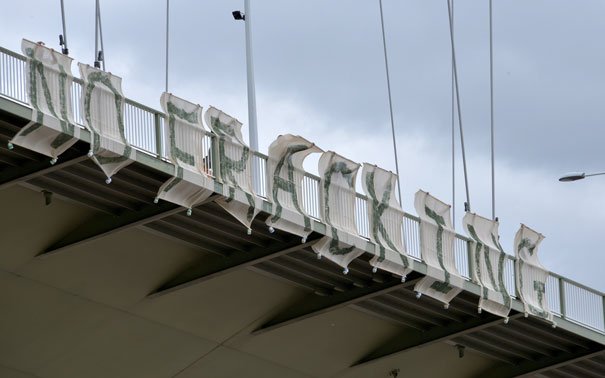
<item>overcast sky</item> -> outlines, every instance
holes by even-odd
[[[605,104],[605,2],[598,0],[494,0],[494,75],[496,146],[496,214],[500,220],[501,243],[511,255],[514,234],[522,222],[547,236],[540,249],[541,260],[548,269],[598,289],[605,290],[605,257],[600,236],[605,229],[605,176],[572,183],[558,183],[557,178],[566,171],[604,171]],[[278,134],[292,133],[302,135],[326,150],[333,150],[357,162],[370,162],[394,171],[378,0],[252,0],[252,20],[260,150],[264,153]],[[446,0],[383,0],[404,210],[413,213],[413,194],[421,188],[452,204],[451,155],[451,60]],[[231,11],[243,8],[243,0],[171,0],[170,92],[204,106],[213,105],[247,123],[247,108],[244,23],[232,20]],[[455,31],[462,115],[468,164],[472,210],[489,218],[491,214],[488,0],[455,0]],[[157,109],[164,86],[165,0],[100,0],[107,70],[122,77],[125,96]],[[60,1],[23,0],[6,2],[0,15],[0,45],[17,52],[24,37],[59,50],[57,34],[61,33]],[[92,64],[94,57],[94,0],[65,0],[69,50],[74,60]],[[456,142],[456,223],[459,233],[463,213],[464,191],[459,138]]]

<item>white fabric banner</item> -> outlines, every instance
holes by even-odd
[[[277,228],[302,237],[305,242],[307,237],[312,232],[311,219],[304,209],[302,187],[304,176],[303,164],[304,160],[309,154],[323,152],[316,145],[301,137],[287,134],[278,137],[270,146],[267,164],[268,186],[268,198],[273,204],[273,214],[267,218],[266,223],[270,228]]]
[[[553,313],[549,310],[548,301],[546,295],[546,284],[549,274],[547,270],[542,266],[538,258],[538,247],[544,238],[541,234],[522,224],[520,228],[516,234],[514,243],[516,258],[516,282],[520,298],[524,304],[525,313],[540,317],[553,322]]]
[[[325,236],[312,246],[313,250],[320,255],[324,256],[346,269],[351,261],[364,253],[364,251],[343,241],[339,235],[339,231],[358,237],[355,219],[355,208],[356,196],[355,185],[357,175],[360,165],[333,152],[329,151],[323,153],[319,161],[320,184],[322,196],[321,205],[323,220],[327,225],[329,236]]]
[[[450,213],[451,206],[437,199],[426,192],[419,190],[415,196],[415,207],[420,219],[420,246],[422,258],[427,265],[427,275],[416,284],[415,291],[427,295],[448,305],[451,300],[463,290],[464,279],[459,273],[455,264],[455,252],[454,248],[456,235],[451,222]]]
[[[401,276],[405,278],[411,270],[410,262],[406,250],[403,235],[403,218],[404,214],[397,200],[395,193],[397,182],[397,175],[371,164],[364,163],[362,171],[362,187],[368,198],[367,207],[370,232],[370,239],[376,246],[376,254],[370,262],[373,267],[382,269]]]
[[[84,124],[91,132],[91,148],[89,155],[102,170],[108,178],[107,183],[111,182],[111,177],[124,167],[133,162],[134,151],[126,139],[124,123],[124,98],[121,87],[121,78],[87,65],[79,63],[79,68],[83,82],[83,90],[81,98],[81,108],[84,114]]]
[[[166,116],[164,130],[166,139],[169,143],[169,149],[168,156],[175,166],[175,175],[160,187],[157,197],[187,208],[189,213],[194,206],[207,199],[214,192],[206,188],[213,186],[211,180],[208,176],[211,158],[208,149],[204,147],[203,140],[207,138],[202,121],[202,107],[168,93],[163,93],[160,100],[162,108]]]
[[[498,232],[499,223],[472,213],[466,213],[463,219],[463,224],[464,228],[471,240],[471,245],[473,260],[472,279],[481,286],[481,294],[479,304],[479,309],[483,309],[489,312],[503,317],[507,317],[510,311],[512,301],[504,282],[504,265],[507,258],[498,240],[499,237]]]
[[[14,144],[51,157],[54,164],[59,155],[76,143],[80,129],[74,126],[72,103],[72,86],[73,78],[71,70],[72,58],[39,44],[23,39],[21,47],[23,52],[27,59],[26,70],[26,85],[28,97],[32,108],[32,120],[17,133],[10,142],[9,147]]]
[[[257,199],[254,192],[252,180],[252,151],[244,142],[241,131],[242,123],[218,109],[211,107],[205,113],[205,122],[216,135],[215,143],[217,161],[214,168],[214,176],[227,187],[223,187],[226,197],[214,201],[248,228],[248,232],[251,232],[251,223],[260,210],[260,206],[256,204]],[[236,198],[236,189],[242,190],[245,198]]]

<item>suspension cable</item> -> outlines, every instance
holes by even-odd
[[[455,161],[455,106],[456,100],[455,93],[454,70],[453,58],[452,57],[451,72],[451,140],[452,146],[451,146],[452,180],[452,216],[454,229],[455,229],[456,209],[456,202],[455,169],[456,166]],[[454,28],[454,0],[452,0],[451,7],[452,31]]]
[[[384,54],[385,67],[387,86],[389,105],[390,117],[392,136],[393,147],[395,160],[395,164],[397,177],[397,182],[399,198],[400,205],[402,206],[402,202],[400,180],[400,175],[398,163],[398,156],[397,151],[395,131],[391,91],[389,70],[388,61],[386,41],[385,33],[384,20],[383,9],[382,4],[382,0],[379,0],[380,15],[381,21],[382,38]]]
[[[454,71],[454,80],[457,103],[457,112],[460,135],[463,166],[465,186],[466,198],[465,211],[471,211],[471,206],[468,182],[468,174],[467,170],[465,149],[463,129],[460,100],[457,68],[455,46],[453,34],[453,23],[451,5],[450,0],[447,0],[450,37],[452,56],[452,63]]]
[[[102,63],[102,69],[106,70],[105,54],[104,50],[101,18],[100,5],[100,0],[96,0],[95,3],[95,48],[94,67],[100,69],[101,67],[101,61]],[[101,46],[99,51],[99,41]]]
[[[165,92],[168,92],[169,78],[168,74],[169,72],[169,22],[170,0],[166,0],[166,34],[165,55],[166,53],[165,60]]]
[[[99,29],[100,40],[101,48],[100,52],[103,70],[105,71],[106,69],[105,51],[103,41],[102,23],[101,19],[100,0],[97,0],[97,13]]]
[[[60,44],[62,47],[62,53],[66,55],[70,54],[69,53],[67,42],[66,24],[65,20],[64,1],[65,0],[61,0],[60,4],[61,4],[62,27],[63,34],[61,35],[60,36]]]
[[[95,41],[94,62],[94,67],[96,68],[100,68],[100,64],[98,60],[98,54],[99,50],[98,47],[99,35],[98,37],[99,29],[99,19],[98,15],[99,9],[99,0],[95,0]]]
[[[490,55],[490,124],[491,134],[490,132],[491,140],[491,172],[492,206],[492,219],[496,220],[495,209],[495,170],[494,163],[495,165],[494,130],[494,95],[493,72],[493,24],[492,19],[493,15],[492,8],[492,0],[489,0],[489,35],[490,41],[489,45]]]

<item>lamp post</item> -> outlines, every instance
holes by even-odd
[[[247,76],[248,119],[250,148],[254,151],[258,151],[258,133],[257,126],[256,103],[254,77],[252,46],[251,39],[251,23],[252,19],[250,9],[250,0],[245,0],[245,5],[244,12],[238,11],[232,11],[233,19],[244,21],[245,25],[246,56]],[[252,172],[252,178],[254,189],[256,193],[261,193],[264,182],[261,172],[259,162],[256,155],[252,154],[251,158]]]
[[[586,174],[585,172],[571,172],[566,174],[559,178],[560,183],[561,182],[568,182],[575,181],[583,179],[587,177],[602,175],[605,175],[605,172],[601,172],[595,173]]]
[[[235,20],[243,20],[245,24],[246,52],[247,78],[248,111],[249,137],[250,146],[252,150],[258,151],[258,133],[257,128],[256,105],[253,62],[251,38],[251,23],[252,19],[250,9],[250,0],[245,0],[245,7],[244,12],[238,11],[231,12]]]

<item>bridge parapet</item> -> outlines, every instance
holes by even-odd
[[[587,330],[605,334],[604,298],[603,293],[553,273],[549,273],[545,290],[550,309],[559,318],[578,325]],[[126,139],[137,150],[162,162],[168,161],[167,146],[164,130],[165,115],[161,112],[128,99],[124,99],[124,124]],[[26,64],[25,57],[0,47],[0,95],[24,106],[30,106],[26,86]],[[321,198],[320,177],[305,172],[302,184],[302,205],[306,211],[317,224],[321,224]],[[407,252],[415,261],[414,267],[425,273],[427,268],[421,261],[419,219],[411,214],[404,214],[403,233]],[[470,281],[470,273],[472,269],[469,246],[470,240],[462,235],[457,235],[454,243],[456,267],[463,277]],[[267,199],[267,156],[257,151],[252,151],[256,171],[253,177],[259,180],[253,184],[258,196]],[[367,213],[368,197],[357,192],[355,206],[355,216],[358,233],[362,238],[370,239],[370,224]],[[74,121],[80,126],[84,124],[83,112],[80,106],[83,81],[74,77],[71,102],[73,110]],[[514,258],[507,254],[503,269],[504,283],[509,293],[515,294],[515,279]],[[207,151],[215,151],[216,135],[205,130],[202,143]],[[213,154],[207,159],[208,171],[210,175],[217,157]],[[82,126],[82,139],[87,138]]]

